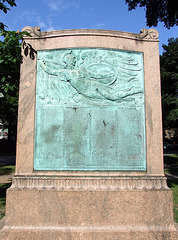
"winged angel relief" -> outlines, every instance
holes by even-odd
[[[138,60],[135,60],[134,54],[129,53],[123,54],[120,50],[120,52],[112,50],[96,49],[69,49],[65,50],[43,51],[39,53],[38,58],[39,71],[38,76],[41,82],[38,93],[40,99],[46,102],[51,102],[55,101],[63,103],[72,102],[78,102],[81,98],[95,103],[108,102],[117,102],[130,101],[134,99],[136,95],[143,93],[143,87],[139,76],[141,76],[141,65]]]

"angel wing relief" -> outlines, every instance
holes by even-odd
[[[143,58],[142,53],[138,53],[107,49],[81,48],[75,48],[71,49],[45,50],[38,52],[37,69],[36,98],[35,142],[34,157],[34,170],[80,170],[93,171],[97,170],[101,171],[120,170],[145,170],[146,165],[145,132],[144,95]]]
[[[139,63],[135,58],[134,54],[120,52],[112,50],[96,49],[70,49],[68,50],[61,50],[51,51],[41,52],[38,56],[38,68],[41,75],[38,79],[42,79],[40,91],[38,95],[40,99],[46,102],[56,102],[63,103],[74,102],[78,103],[82,99],[91,103],[100,103],[113,102],[134,101],[135,96],[143,93],[143,88],[139,78],[141,67]]]

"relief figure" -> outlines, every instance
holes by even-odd
[[[44,58],[39,59],[39,64],[43,71],[50,75],[56,76],[59,82],[61,81],[67,83],[62,85],[64,90],[69,91],[68,86],[72,87],[73,91],[72,98],[75,100],[78,94],[83,97],[95,100],[102,100],[117,101],[130,100],[133,98],[128,98],[136,94],[139,94],[143,92],[140,87],[133,83],[137,81],[137,74],[131,74],[134,70],[130,68],[130,74],[128,70],[123,70],[116,66],[114,67],[106,62],[102,61],[99,62],[97,61],[86,66],[85,62],[85,58],[83,58],[81,52],[78,57],[72,52],[74,51],[69,51],[63,56],[63,60],[59,62],[56,62],[51,59],[47,58],[47,60]]]

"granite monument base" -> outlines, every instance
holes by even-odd
[[[166,186],[166,177],[73,177],[40,176],[14,176],[12,187],[7,190],[7,202],[5,222],[4,228],[1,231],[1,239],[8,240],[20,239],[25,240],[66,239],[93,239],[102,239],[123,240],[128,239],[149,240],[172,240],[177,239],[176,225],[173,220],[172,191]]]

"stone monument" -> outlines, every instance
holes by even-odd
[[[7,192],[6,214],[3,228],[1,232],[2,239],[32,239],[36,240],[49,239],[100,239],[123,240],[127,239],[152,240],[156,239],[165,240],[176,239],[176,225],[173,220],[173,207],[172,192],[167,186],[163,169],[160,82],[158,40],[158,32],[153,29],[142,29],[139,34],[105,30],[65,30],[46,32],[41,32],[39,28],[26,27],[22,30],[29,32],[31,36],[25,36],[22,43],[22,50],[23,62],[21,68],[18,126],[17,155],[16,172],[11,186]]]

